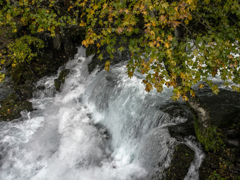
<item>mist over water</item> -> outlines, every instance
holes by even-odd
[[[80,47],[74,59],[69,61],[64,68],[70,69],[70,73],[61,89],[61,92],[56,92],[53,81],[59,76],[43,77],[36,86],[44,90],[38,90],[31,101],[35,110],[31,112],[22,112],[22,118],[9,122],[0,122],[0,179],[9,180],[15,179],[24,180],[28,179],[35,180],[110,180],[142,180],[151,179],[151,175],[156,171],[160,172],[170,165],[171,158],[175,145],[179,144],[176,139],[170,137],[167,127],[178,123],[185,122],[184,118],[170,119],[169,115],[159,110],[160,106],[166,104],[171,97],[171,89],[166,88],[161,94],[154,91],[149,93],[145,92],[142,82],[142,75],[136,73],[130,80],[125,72],[125,64],[120,64],[111,68],[110,72],[102,71],[97,74],[97,70],[89,75],[87,65],[91,61],[91,57],[85,58],[85,49]],[[189,139],[182,141],[195,151],[195,158],[185,179],[198,179],[198,169],[204,156],[200,148]]]

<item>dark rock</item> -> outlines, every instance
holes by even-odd
[[[230,147],[240,147],[240,144],[238,139],[226,139],[226,144]]]
[[[208,179],[208,178],[210,175],[212,171],[212,169],[217,169],[219,168],[219,164],[218,160],[214,157],[213,157],[210,155],[206,155],[205,159],[204,159],[200,168],[199,169],[199,180],[204,180]]]
[[[239,130],[235,129],[230,129],[226,131],[226,135],[230,138],[237,138],[239,133]]]
[[[172,137],[179,138],[178,136],[182,137],[191,135],[195,135],[194,126],[193,121],[194,123],[194,118],[191,112],[185,102],[169,102],[167,105],[163,106],[160,107],[160,110],[170,115],[170,118],[175,118],[179,117],[186,118],[187,120],[186,122],[172,126],[169,126],[168,128],[169,132]]]
[[[194,156],[194,153],[190,148],[183,144],[179,144],[181,145],[177,145],[173,154],[172,160],[171,162],[171,166],[165,170],[164,171],[165,175],[164,180],[173,180],[171,179],[178,180],[183,180],[187,173],[190,165],[193,160]]]
[[[235,92],[224,89],[220,89],[220,91],[217,95],[213,94],[212,90],[208,87],[206,86],[205,88],[201,89],[195,89],[195,91],[198,97],[206,104],[210,111],[211,120],[213,124],[214,125],[220,128],[229,128],[233,125],[232,124],[237,122],[239,120],[235,119],[240,115],[240,93]]]
[[[237,160],[236,159],[236,155],[235,154],[231,154],[227,156],[227,158],[230,162],[234,164]]]
[[[211,164],[211,168],[214,169],[218,169],[219,167],[219,165],[217,164]]]

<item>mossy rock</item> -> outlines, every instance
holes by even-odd
[[[190,165],[194,158],[194,152],[187,146],[183,144],[180,144],[175,147],[175,151],[174,151],[170,167],[164,170],[164,174],[165,174],[164,180],[183,180],[185,176],[186,176]]]
[[[203,145],[205,150],[208,151],[213,151],[215,152],[219,150],[220,148],[225,146],[224,139],[225,138],[222,130],[213,125],[210,126],[206,128],[200,128],[199,122],[195,119],[194,125],[196,136],[199,142]]]
[[[65,80],[67,76],[70,72],[70,70],[69,69],[65,69],[61,71],[58,78],[54,80],[54,84],[57,91],[60,91],[60,88],[63,83],[64,85]]]
[[[58,80],[62,83],[66,82],[65,81],[65,79],[70,72],[70,70],[69,69],[65,69],[61,71],[59,75]]]
[[[2,101],[1,100],[0,117],[0,121],[8,121],[19,118],[21,116],[20,112],[24,110],[31,111],[33,110],[32,103],[28,101],[21,101],[19,96],[14,93],[11,93],[7,98]]]
[[[58,79],[55,79],[54,82],[55,87],[57,91],[60,91],[61,83]]]

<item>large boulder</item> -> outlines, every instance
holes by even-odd
[[[177,138],[177,139],[180,138],[185,137],[183,136],[195,135],[194,124],[194,118],[186,103],[185,102],[175,101],[177,102],[170,101],[172,102],[169,102],[165,105],[160,107],[159,109],[164,112],[169,114],[169,115],[171,119],[182,118],[186,118],[186,120],[184,123],[176,124],[178,125],[169,126],[168,129],[171,136]]]
[[[240,111],[240,93],[235,92],[227,89],[220,89],[220,91],[217,95],[213,94],[212,90],[207,86],[204,87],[206,88],[199,89],[195,89],[195,91],[199,98],[206,104],[210,111],[211,120],[213,124],[214,125],[220,128],[229,128],[233,123],[237,123],[236,119],[235,118],[239,115]]]

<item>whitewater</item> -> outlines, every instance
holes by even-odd
[[[92,57],[86,57],[85,48],[79,47],[78,52],[65,66],[61,67],[56,75],[42,78],[36,85],[37,89],[31,101],[35,110],[31,112],[22,111],[22,117],[10,122],[0,122],[0,179],[7,180],[110,180],[148,180],[157,170],[161,174],[165,168],[169,167],[175,146],[181,143],[185,144],[195,152],[195,157],[184,180],[198,179],[198,169],[204,157],[204,154],[199,144],[193,141],[193,137],[186,138],[182,141],[178,141],[170,136],[167,127],[184,122],[188,119],[181,117],[172,118],[158,108],[170,101],[173,89],[165,88],[161,94],[154,91],[148,93],[144,90],[144,86],[141,82],[143,77],[140,73],[135,73],[131,80],[126,73],[126,66],[124,62],[112,67],[109,72],[96,70],[89,75],[87,64],[91,62]],[[62,69],[69,69],[70,73],[67,77],[59,92],[55,91],[54,82]]]

